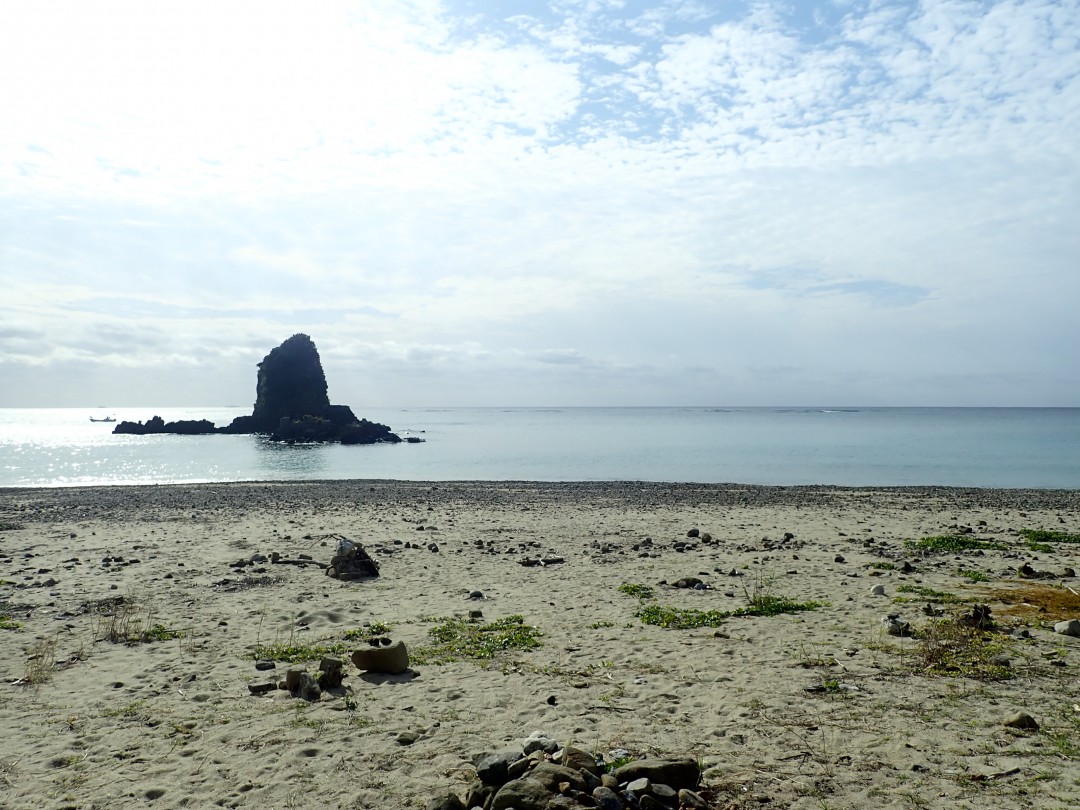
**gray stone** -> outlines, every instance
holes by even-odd
[[[678,791],[678,800],[681,807],[687,810],[708,810],[708,805],[704,798],[694,791],[686,789],[682,789]]]
[[[398,641],[386,646],[363,648],[355,650],[352,655],[352,661],[357,668],[372,672],[392,674],[399,674],[406,671],[409,667],[409,658],[406,646],[403,642]]]
[[[602,786],[595,788],[592,792],[592,797],[596,802],[599,810],[623,810],[623,805],[617,794],[608,787]]]
[[[266,694],[277,689],[278,685],[277,680],[272,678],[253,679],[247,686],[251,694],[256,695]]]
[[[511,763],[508,768],[506,781],[509,781],[524,777],[539,760],[534,756],[523,757]],[[538,752],[542,758],[544,752]]]
[[[417,741],[421,736],[419,732],[410,730],[402,732],[397,735],[396,740],[399,744],[404,746],[411,745]]]
[[[498,753],[493,753],[480,756],[475,761],[477,776],[483,784],[499,787],[509,781],[508,770],[509,766],[522,758],[521,752],[509,750]]]
[[[293,694],[309,701],[316,701],[321,698],[322,690],[315,678],[306,671],[297,669],[289,669],[285,681],[285,688]]]
[[[490,810],[541,810],[545,810],[551,798],[551,792],[542,784],[530,778],[523,778],[508,782],[501,787],[492,799]]]
[[[465,806],[457,795],[451,792],[433,798],[427,805],[427,810],[466,810]]]
[[[602,785],[600,777],[589,770],[581,769],[579,773],[585,783],[586,786],[585,790],[590,793]]]
[[[1019,712],[1004,722],[1004,726],[1025,730],[1038,730],[1040,726],[1036,720],[1030,715],[1025,712]]]
[[[679,804],[678,791],[665,784],[657,783],[652,785],[650,792],[651,796],[666,806],[675,807]]]
[[[552,755],[558,748],[558,743],[540,731],[535,731],[523,741],[523,750],[525,754],[530,754],[535,751],[541,750]]]
[[[345,663],[341,658],[327,656],[322,659],[320,663],[320,673],[318,677],[319,686],[324,690],[333,689],[340,687],[345,676],[344,668]]]
[[[643,794],[649,792],[652,786],[651,781],[646,777],[640,777],[629,782],[626,786],[627,791],[637,794]]]
[[[700,770],[696,762],[691,758],[669,759],[646,759],[630,762],[617,769],[613,775],[620,783],[629,782],[644,777],[655,783],[662,783],[676,789],[684,788],[695,789],[700,781]]]
[[[1080,637],[1080,620],[1073,619],[1059,622],[1054,625],[1054,629],[1055,633],[1076,637]]]
[[[573,747],[566,747],[559,760],[560,764],[575,770],[585,770],[597,775],[601,772],[593,755],[581,749]]]
[[[569,768],[549,762],[541,762],[533,768],[528,778],[543,784],[550,792],[555,793],[560,792],[559,787],[562,782],[569,783],[572,790],[583,791],[586,786],[584,781],[577,770]]]
[[[882,624],[889,635],[901,637],[907,637],[911,635],[911,628],[909,623],[901,621],[898,617],[892,616],[882,618]]]
[[[478,784],[474,783],[470,788],[465,801],[466,806],[471,809],[475,807],[485,808],[496,792],[497,788],[490,785]]]
[[[881,584],[877,584],[872,587],[870,591],[871,595],[880,596],[886,595],[885,586]]]

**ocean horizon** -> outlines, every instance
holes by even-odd
[[[158,414],[166,420],[208,419],[221,427],[251,407],[178,407],[0,408],[0,487],[50,487],[284,480],[392,479],[411,480],[631,481],[781,485],[886,486],[944,486],[990,488],[1080,488],[1080,408],[791,406],[775,407],[416,407],[354,409],[358,416],[389,425],[399,436],[424,439],[423,443],[361,446],[276,444],[257,436],[121,436],[112,434],[113,423],[92,422],[90,417],[142,421]]]

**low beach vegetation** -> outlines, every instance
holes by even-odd
[[[508,652],[530,650],[540,646],[543,634],[539,628],[526,623],[522,615],[513,615],[487,623],[480,623],[457,617],[443,618],[436,626],[429,629],[429,635],[433,643],[428,646],[419,648],[409,656],[417,663],[441,664],[461,660],[488,661]]]
[[[629,596],[644,600],[650,600],[654,598],[655,594],[654,588],[643,584],[625,583],[619,586],[618,590],[622,593]]]
[[[719,627],[726,619],[748,617],[763,617],[814,610],[826,604],[814,601],[801,602],[772,593],[760,583],[747,596],[747,605],[736,609],[723,611],[673,607],[643,600],[636,615],[645,624],[657,626],[667,629],[689,629],[701,627]]]
[[[0,615],[0,630],[17,630],[22,627],[21,623],[13,619],[9,616],[4,615]]]
[[[968,535],[935,535],[921,538],[917,540],[908,540],[903,544],[909,548],[921,551],[943,553],[956,553],[974,550],[1006,550],[1007,546],[996,541],[984,540]]]
[[[19,682],[23,685],[36,686],[49,682],[56,668],[56,656],[57,640],[55,636],[38,639],[27,648],[23,679]]]
[[[896,587],[897,593],[911,594],[911,597],[896,597],[892,600],[897,603],[919,602],[923,601],[942,604],[957,604],[965,601],[960,597],[954,594],[921,586],[904,584]]]
[[[257,644],[253,652],[253,657],[257,660],[269,660],[287,663],[295,663],[320,659],[326,656],[343,656],[347,652],[345,643],[326,640],[320,642],[306,643],[292,638],[284,642],[278,641],[268,644]]]
[[[963,577],[972,582],[976,583],[989,581],[990,577],[985,573],[972,569],[962,569],[957,572],[959,576]]]
[[[1080,534],[1051,530],[1020,529],[1019,534],[1027,540],[1034,543],[1059,543],[1080,544]]]
[[[719,627],[730,614],[725,611],[704,611],[697,609],[681,609],[652,602],[647,604],[643,604],[636,614],[640,619],[642,623],[668,629],[689,629],[703,627]]]
[[[145,617],[138,611],[134,600],[130,598],[116,603],[110,612],[98,615],[94,634],[96,638],[113,643],[128,644],[159,642],[183,638],[185,634],[182,630],[173,629],[156,619],[152,610],[147,609]]]
[[[1014,671],[1008,663],[1008,645],[1006,637],[992,630],[973,626],[957,617],[929,620],[917,635],[917,642],[911,650],[909,661],[915,674],[934,676],[963,677],[981,681],[997,681],[1008,680],[1014,676]]]
[[[392,625],[380,621],[376,621],[362,627],[348,630],[344,632],[343,636],[346,641],[361,641],[368,642],[375,638],[386,636],[392,631]]]

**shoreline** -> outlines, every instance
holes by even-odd
[[[0,518],[6,498],[14,498],[27,506],[37,503],[53,519],[76,518],[86,507],[82,499],[90,497],[100,515],[118,519],[131,517],[124,511],[134,504],[149,502],[160,508],[227,507],[238,497],[253,506],[274,507],[289,501],[328,505],[343,497],[370,499],[371,495],[396,499],[420,497],[433,502],[455,500],[486,505],[513,497],[617,500],[637,506],[706,503],[717,506],[821,506],[875,496],[955,505],[962,508],[1080,509],[1080,489],[1058,488],[988,488],[927,485],[923,486],[758,485],[754,484],[614,481],[551,482],[495,480],[425,481],[371,479],[344,479],[336,480],[277,480],[176,484],[149,484],[55,487],[0,487]]]
[[[0,489],[0,677],[0,804],[12,807],[425,807],[432,797],[450,789],[464,799],[477,755],[513,747],[535,730],[595,753],[695,757],[718,807],[952,807],[1051,808],[1080,803],[1077,694],[1080,640],[1053,631],[1058,615],[1025,610],[1043,596],[1069,597],[1080,585],[1068,572],[1080,546],[1062,540],[1033,551],[1022,532],[1036,529],[1080,536],[1080,491],[594,482],[344,480]],[[256,655],[270,645],[354,644],[348,634],[383,625],[416,656],[409,676],[375,676],[348,665],[343,689],[309,703],[283,690],[251,694]],[[475,609],[489,622],[517,615],[542,634],[539,648],[503,652],[490,660],[442,660],[430,650],[434,626]],[[979,649],[1008,663],[974,677],[917,666],[927,633],[982,603],[991,606],[997,625]],[[663,610],[733,613],[761,589],[815,609],[675,629],[644,623],[641,601],[619,590],[624,583],[649,587]],[[339,534],[361,542],[382,567],[378,579],[346,583],[323,574]],[[986,548],[940,552],[914,550],[910,540],[954,534],[988,544]],[[119,617],[163,630],[156,638],[109,640]],[[892,637],[881,622],[890,613],[912,624],[912,636]],[[1022,710],[1038,720],[1039,730],[1012,729],[1004,722]],[[701,590],[670,585],[687,576],[702,580]],[[275,554],[300,565],[250,561]],[[1027,580],[1016,572],[1026,563],[1041,576]],[[551,559],[551,565],[523,565],[529,557]],[[1062,608],[1080,620],[1080,601]]]

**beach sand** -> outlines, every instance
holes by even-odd
[[[510,748],[534,731],[604,756],[693,756],[715,807],[819,808],[1080,807],[1080,639],[1054,632],[1054,622],[1080,616],[1079,581],[1066,576],[1080,546],[1061,541],[1031,552],[1024,528],[1080,533],[1080,493],[1073,491],[792,488],[614,483],[565,484],[352,481],[0,490],[0,675],[0,806],[9,808],[248,807],[426,808],[430,797],[451,789],[464,799],[476,755]],[[280,661],[271,673],[256,671],[257,647],[368,646],[359,636],[371,622],[414,652],[412,670],[398,677],[362,672],[349,663],[343,688],[309,702],[282,690],[252,695],[248,683],[297,665]],[[448,660],[430,651],[432,627],[479,609],[485,622],[518,615],[542,633],[540,647],[508,650],[492,660]],[[650,586],[656,606],[730,612],[763,595],[821,606],[801,612],[726,618],[721,625],[676,629],[644,624],[637,614],[646,603],[619,589],[624,584]],[[943,622],[988,603],[999,631],[966,635],[972,657],[955,670],[923,610],[929,600]],[[360,542],[382,566],[379,578],[345,582],[324,575],[338,534]],[[1004,545],[1004,549],[922,554],[904,541],[954,534]],[[911,624],[915,637],[890,636],[881,622],[890,613]],[[1020,711],[1036,719],[1038,730],[1005,726]],[[275,552],[285,562],[232,565]],[[701,579],[704,589],[671,587],[685,576]],[[549,559],[548,565],[522,566],[525,557]],[[1044,577],[1020,577],[1024,562]]]

